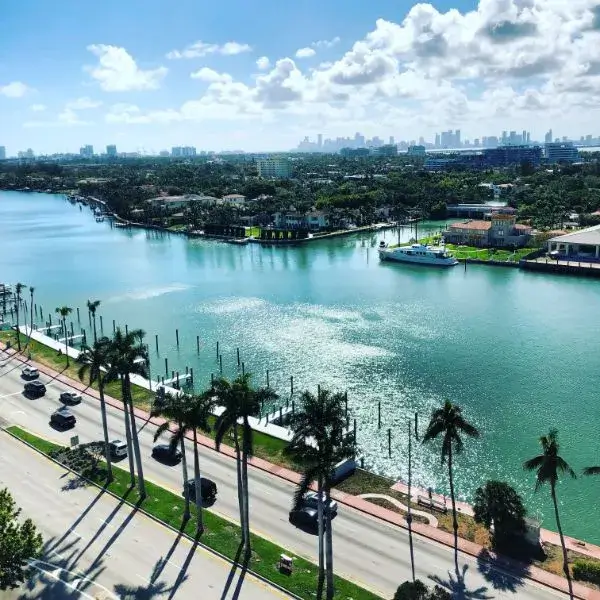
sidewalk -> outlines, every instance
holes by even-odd
[[[529,579],[564,593],[568,593],[568,586],[565,578],[553,574],[534,566],[529,566],[510,558],[492,552],[473,542],[459,538],[458,547],[461,552],[476,558],[483,558],[489,562],[493,562],[495,567],[526,574]],[[393,525],[408,529],[405,519],[398,513],[347,493],[333,490],[331,496],[340,503]],[[66,385],[97,399],[99,395],[96,390],[33,361],[28,361],[12,348],[5,353],[23,363],[29,363],[37,367],[39,371]],[[300,482],[301,477],[298,473],[256,457],[251,457],[248,462],[251,466],[296,484]],[[454,547],[454,538],[452,534],[424,524],[413,523],[412,529],[414,533],[445,546]],[[575,597],[584,600],[600,600],[600,593],[573,581],[573,589]],[[586,543],[585,547],[579,546],[576,541],[569,538],[575,551],[600,559],[600,548]],[[161,418],[151,417],[149,413],[134,407],[135,417],[157,426],[166,421]],[[558,535],[543,529],[542,539],[559,546]],[[200,434],[197,437],[200,444],[216,452],[213,440]],[[105,401],[112,407],[122,410],[122,402],[105,394]],[[235,458],[235,449],[222,444],[220,453]],[[395,484],[393,488],[406,494],[403,484]],[[192,433],[185,435],[189,441],[193,441]],[[468,505],[461,502],[461,507],[467,512]],[[433,495],[434,499],[444,500],[442,496]],[[0,349],[5,349],[5,345],[0,342]]]

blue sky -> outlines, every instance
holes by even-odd
[[[278,150],[294,146],[304,135],[351,136],[355,131],[400,139],[431,138],[437,130],[461,127],[463,138],[497,134],[503,129],[529,129],[540,138],[549,125],[562,135],[592,134],[600,91],[600,66],[595,48],[600,47],[600,12],[594,0],[573,0],[568,6],[561,0],[452,0],[417,5],[399,0],[301,0],[297,2],[234,0],[203,2],[199,0],[106,0],[98,2],[31,0],[27,3],[7,2],[3,8],[0,44],[0,143],[12,154],[31,146],[37,152],[76,151],[84,142],[100,147],[114,142],[123,150],[157,150],[187,143],[202,149]]]

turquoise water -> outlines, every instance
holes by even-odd
[[[154,371],[164,374],[164,357],[172,370],[193,366],[197,378],[207,382],[211,372],[217,373],[216,344],[219,340],[226,374],[236,373],[236,350],[239,346],[245,366],[263,384],[269,368],[271,385],[289,396],[289,376],[294,375],[295,390],[322,386],[348,391],[352,415],[357,418],[359,444],[370,469],[396,477],[406,477],[406,421],[417,410],[422,430],[432,409],[448,398],[458,403],[484,434],[459,457],[456,480],[461,497],[468,498],[487,477],[508,480],[523,493],[531,513],[543,515],[545,527],[554,528],[548,491],[533,494],[533,477],[521,470],[522,461],[538,452],[537,438],[552,426],[558,427],[564,455],[576,470],[600,462],[600,409],[598,405],[600,281],[527,273],[518,270],[471,265],[443,270],[378,262],[377,247],[385,233],[355,235],[298,247],[236,246],[141,230],[110,229],[110,223],[96,223],[87,207],[81,211],[57,195],[0,193],[0,281],[34,284],[37,304],[47,313],[64,304],[81,308],[82,325],[86,325],[85,300],[99,298],[106,333],[112,331],[112,321],[147,330]],[[600,543],[600,478],[582,478],[559,485],[564,525],[567,534]],[[418,483],[445,492],[447,479],[435,449],[416,447],[414,472]],[[388,458],[387,429],[392,428],[393,456]],[[377,430],[377,401],[382,403],[382,430]],[[159,356],[154,349],[154,334],[159,334]],[[196,335],[201,339],[201,355],[196,354]],[[175,345],[175,328],[180,334],[180,350]],[[396,233],[386,232],[386,242],[396,238]]]

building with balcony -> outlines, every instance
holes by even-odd
[[[558,163],[569,163],[577,161],[579,158],[579,154],[578,150],[571,142],[561,143],[553,143],[545,143],[545,157],[549,163],[553,164]]]
[[[452,224],[443,232],[444,240],[448,243],[481,247],[524,247],[531,237],[532,228],[526,225],[516,224],[516,215],[503,213],[493,213],[490,220],[468,220]]]
[[[256,163],[259,177],[267,179],[276,179],[289,178],[291,175],[291,164],[289,160],[285,158],[265,158],[263,159],[257,159]]]

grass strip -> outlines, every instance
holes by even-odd
[[[252,556],[248,565],[249,569],[301,598],[312,600],[315,595],[318,569],[316,565],[265,539],[252,533]],[[178,530],[182,527],[182,517],[184,510],[184,498],[146,480],[147,497],[141,502],[136,488],[130,488],[130,477],[128,472],[116,466],[113,470],[114,479],[106,488],[120,498],[125,499],[132,504],[137,504],[151,515]],[[106,480],[106,464],[91,455],[87,456],[81,449],[70,449],[43,439],[17,426],[9,426],[6,431],[28,443],[45,455],[58,460],[102,487]],[[241,531],[239,526],[205,509],[203,513],[205,530],[200,542],[235,561],[241,537]],[[336,600],[378,600],[379,596],[343,578],[335,576]],[[294,558],[294,570],[291,576],[280,573],[278,566],[279,558],[282,552]],[[192,503],[192,517],[182,530],[193,539],[195,535],[196,525],[195,507]]]

